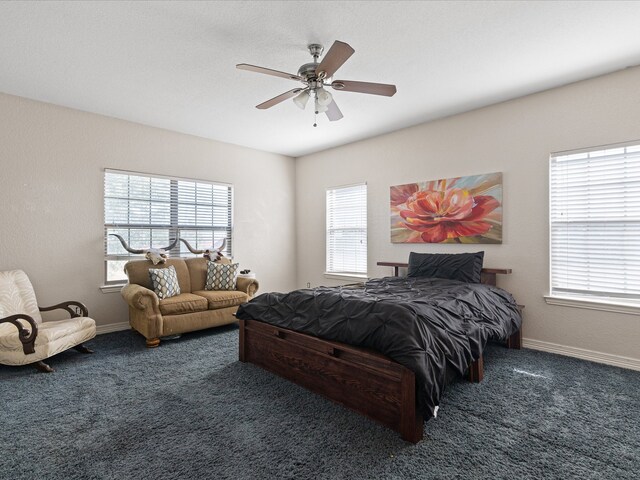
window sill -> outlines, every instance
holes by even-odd
[[[119,293],[121,290],[126,284],[127,283],[123,283],[121,284],[103,285],[99,287],[103,294],[104,293]]]
[[[547,295],[544,298],[547,304],[587,309],[635,315],[640,315],[640,304],[631,302],[617,301],[606,298],[588,298],[567,297]]]
[[[365,274],[345,274],[339,273],[325,272],[323,277],[327,278],[341,280],[353,280],[359,282],[367,281],[370,278]]]

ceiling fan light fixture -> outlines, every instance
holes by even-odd
[[[308,101],[310,97],[309,92],[305,90],[298,95],[293,98],[293,101],[299,108],[304,110]]]
[[[315,100],[315,111],[318,113],[322,113],[327,111],[329,106],[321,104],[317,98]]]
[[[332,96],[329,92],[322,88],[320,88],[316,91],[316,95],[317,103],[323,106],[326,106],[330,104],[333,100]]]

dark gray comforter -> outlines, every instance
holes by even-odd
[[[426,418],[430,418],[439,402],[448,377],[453,373],[464,375],[471,362],[479,358],[488,340],[504,340],[520,328],[521,317],[515,301],[509,293],[497,287],[433,278],[407,278],[388,277],[369,281],[362,287],[322,287],[292,291],[288,293],[265,293],[240,306],[236,316],[241,319],[253,319],[327,339],[376,350],[414,371],[417,379],[418,403]]]

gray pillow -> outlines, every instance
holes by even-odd
[[[181,294],[175,267],[172,265],[166,268],[149,269],[149,273],[152,285],[155,293],[161,299],[169,298]]]
[[[456,254],[423,254],[414,252],[410,252],[408,270],[408,277],[429,277],[449,279],[470,283],[480,283],[484,252]]]
[[[232,264],[223,264],[210,261],[207,264],[207,274],[205,286],[205,290],[235,290],[239,264],[238,263]]]

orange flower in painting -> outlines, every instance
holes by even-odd
[[[419,191],[410,196],[406,201],[406,209],[400,211],[400,215],[405,221],[406,226],[413,230],[421,232],[421,237],[424,242],[437,243],[453,238],[486,234],[491,228],[491,224],[483,220],[485,216],[501,205],[493,196],[473,196],[466,190],[453,188],[442,191]]]

